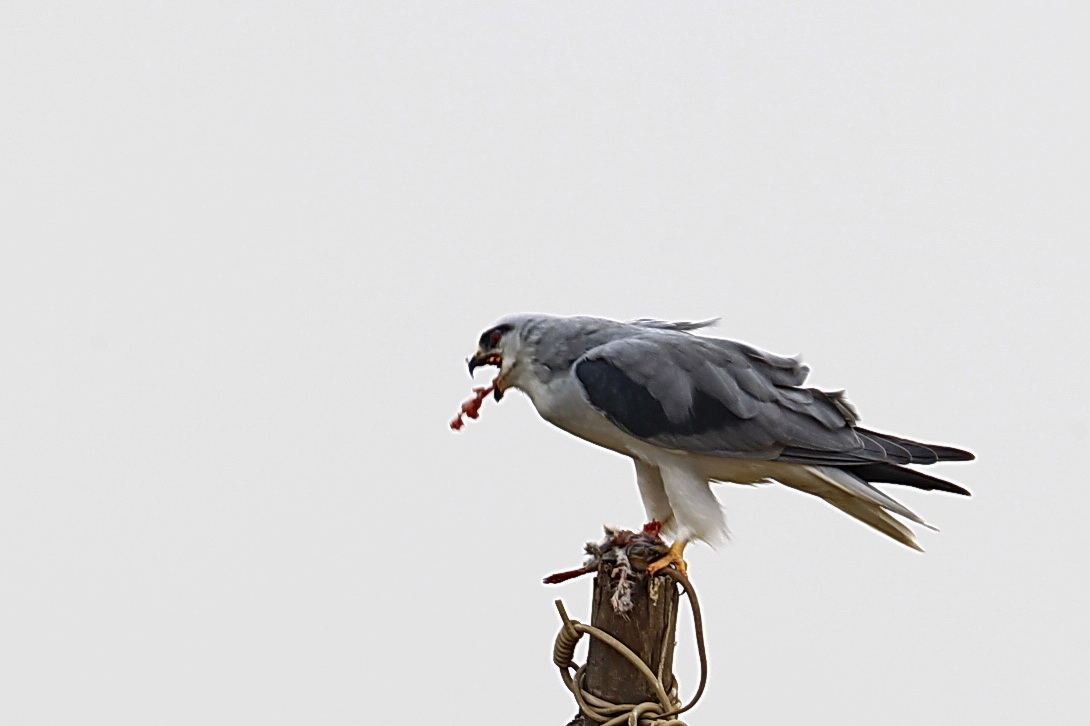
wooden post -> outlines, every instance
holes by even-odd
[[[646,566],[667,549],[659,540],[625,531],[614,531],[600,547],[592,601],[592,625],[610,634],[635,652],[672,694],[677,690],[672,668],[679,597],[679,590],[674,580],[666,577],[647,577]],[[591,694],[615,704],[637,704],[657,700],[654,688],[634,666],[613,648],[595,638],[590,638],[584,685]],[[596,722],[579,714],[567,726],[596,726]]]

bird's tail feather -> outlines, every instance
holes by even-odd
[[[914,512],[899,502],[860,478],[852,474],[850,469],[844,469],[833,467],[812,467],[823,477],[830,481],[839,489],[856,498],[864,500],[931,529],[936,529],[922,519]]]
[[[877,504],[846,495],[832,497],[824,497],[826,501],[846,513],[903,544],[922,553],[924,549],[919,545],[912,531],[885,511]]]
[[[919,551],[923,551],[911,530],[892,516],[891,512],[929,528],[936,529],[906,507],[861,479],[844,470],[834,467],[806,466],[793,469],[790,475],[776,477],[783,483],[791,487],[817,496],[846,513],[903,544]]]
[[[970,491],[952,482],[901,466],[888,463],[874,463],[864,465],[845,467],[851,473],[871,483],[876,482],[888,483],[907,486],[927,490],[936,490],[963,495],[970,496]]]

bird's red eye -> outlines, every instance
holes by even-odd
[[[489,341],[492,348],[498,345],[502,337],[501,333],[497,331],[493,331],[490,336]]]

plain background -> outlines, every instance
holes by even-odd
[[[0,316],[0,722],[12,724],[154,724],[567,723],[575,708],[550,661],[557,596],[586,618],[589,580],[546,589],[542,575],[575,566],[604,523],[636,527],[643,518],[629,462],[550,428],[515,394],[455,435],[446,424],[471,387],[463,361],[492,320],[513,311],[682,319],[722,316],[717,333],[786,354],[803,353],[817,386],[847,390],[871,428],[974,449],[980,461],[935,468],[974,491],[973,499],[900,489],[893,493],[943,531],[920,531],[925,556],[903,549],[819,501],[781,487],[718,487],[734,536],[722,549],[691,548],[691,570],[704,602],[712,664],[710,688],[690,723],[969,724],[1072,723],[1085,709],[1087,627],[1087,387],[1088,6],[1084,3],[726,3],[8,2],[0,10]],[[685,623],[678,658],[683,694],[696,684]]]

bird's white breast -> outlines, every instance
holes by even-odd
[[[586,400],[580,385],[573,375],[569,373],[553,377],[547,384],[533,376],[527,376],[527,380],[520,380],[518,385],[528,395],[538,412],[545,420],[578,437],[625,455],[634,456],[632,445],[641,443],[612,424]]]

